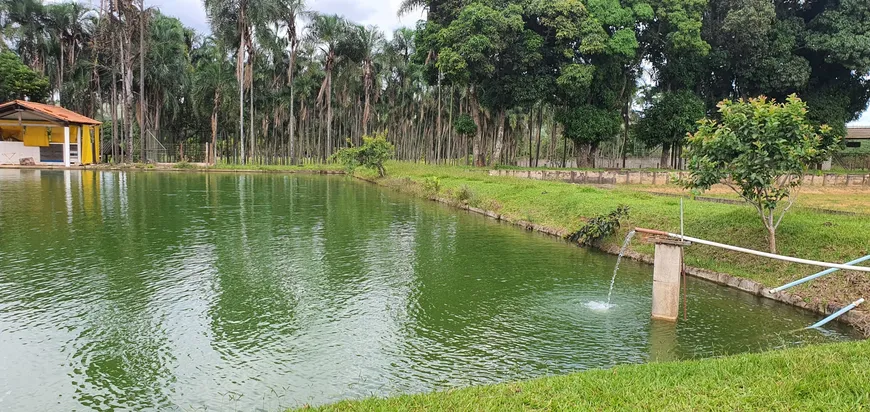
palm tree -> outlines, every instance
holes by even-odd
[[[152,102],[155,138],[159,141],[161,128],[161,116],[167,108],[173,114],[178,113],[181,99],[185,90],[188,74],[191,70],[185,32],[183,25],[178,19],[165,16],[155,11],[148,32],[150,38],[148,50],[145,55],[147,64],[145,66],[145,84],[147,88],[147,96]]]
[[[225,58],[225,49],[212,38],[207,38],[197,52],[198,58],[192,80],[192,92],[194,104],[200,109],[210,111],[211,141],[210,162],[214,163],[217,146],[218,124],[218,114],[223,107],[227,106],[229,96],[233,93],[233,77],[232,66]]]
[[[4,31],[14,39],[16,51],[23,61],[35,70],[45,74],[45,63],[47,51],[48,35],[46,31],[45,12],[42,2],[38,0],[0,0],[3,4],[4,16],[0,31]]]
[[[348,38],[348,22],[338,15],[325,15],[319,14],[314,16],[308,36],[311,41],[318,45],[322,54],[325,76],[317,96],[317,101],[321,106],[325,98],[327,109],[327,132],[325,156],[332,153],[332,83],[333,71],[341,56],[337,51],[338,47]]]
[[[370,26],[366,27],[358,27],[358,36],[361,55],[362,71],[363,69],[364,106],[362,122],[363,135],[367,135],[368,131],[370,112],[370,96],[373,88],[375,64],[374,65],[375,57],[382,51],[385,41],[383,33],[375,26]]]
[[[46,29],[59,54],[56,58],[56,66],[55,90],[61,95],[63,86],[69,68],[77,62],[77,55],[82,52],[92,33],[94,28],[93,14],[91,9],[78,3],[67,2],[65,3],[51,4],[44,6]]]
[[[403,0],[400,4],[397,14],[400,17],[409,13],[415,9],[420,8],[424,9],[428,9],[429,1],[427,0]]]
[[[234,43],[229,39],[234,37],[238,39],[236,60],[238,65],[236,73],[239,86],[239,128],[242,163],[246,161],[244,141],[244,98],[246,69],[245,56],[246,50],[251,56],[253,52],[253,33],[255,29],[262,28],[268,25],[277,15],[279,10],[277,0],[204,0],[206,11],[212,27],[219,36],[228,44]]]
[[[305,5],[304,0],[280,0],[279,6],[283,18],[286,31],[289,49],[289,60],[287,70],[287,82],[290,88],[290,112],[289,137],[288,141],[290,162],[296,164],[295,137],[295,130],[296,122],[295,111],[294,74],[300,39],[297,29],[297,20],[301,15],[305,14]]]

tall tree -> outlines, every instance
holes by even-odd
[[[297,21],[302,15],[306,13],[304,0],[281,0],[279,6],[287,35],[289,51],[289,56],[287,70],[287,83],[290,89],[290,109],[289,136],[288,140],[290,163],[295,165],[296,161],[296,143],[295,130],[296,126],[295,93],[294,75],[296,67],[296,63],[300,41],[300,37],[297,28]]]
[[[319,105],[325,104],[327,109],[326,132],[326,142],[324,156],[332,152],[333,114],[332,106],[333,94],[333,76],[336,65],[343,57],[338,51],[340,46],[347,41],[351,29],[346,20],[336,15],[328,15],[318,14],[313,18],[308,36],[311,41],[318,46],[322,55],[325,76],[317,96],[317,101]]]

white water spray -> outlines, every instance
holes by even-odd
[[[630,242],[636,233],[635,230],[630,230],[627,235],[620,250],[614,270],[609,289],[607,301],[605,302],[593,301],[587,302],[585,306],[590,310],[599,311],[605,311],[615,306],[611,302],[612,293],[615,283],[616,276],[618,272],[621,261],[627,249]]]
[[[608,294],[607,307],[611,307],[611,299],[616,277],[620,266],[621,261],[628,247],[630,242],[636,233],[634,229],[628,232],[628,233],[623,243],[619,253],[613,273]]]

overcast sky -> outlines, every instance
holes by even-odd
[[[395,15],[402,0],[307,0],[307,8],[324,13],[341,15],[356,23],[366,25],[376,25],[388,34],[401,26],[414,27],[418,19],[423,16],[419,10],[409,14],[400,19]],[[153,6],[159,8],[164,14],[177,17],[186,25],[195,29],[200,32],[208,32],[209,28],[202,0],[146,0],[146,6]],[[99,0],[91,0],[98,4]]]

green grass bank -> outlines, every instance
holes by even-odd
[[[608,213],[621,205],[628,205],[632,210],[619,233],[604,240],[601,246],[606,249],[616,248],[631,227],[640,227],[679,232],[679,198],[658,196],[630,186],[598,187],[488,175],[487,171],[451,166],[437,166],[392,162],[387,167],[388,177],[377,180],[372,172],[360,168],[356,174],[380,184],[420,196],[448,198],[457,203],[462,202],[512,218],[542,225],[566,232],[577,230],[590,217]],[[827,214],[810,207],[803,207],[800,196],[796,205],[786,216],[778,231],[778,247],[781,254],[823,261],[844,262],[870,253],[870,220],[866,216]],[[751,206],[703,202],[685,198],[685,233],[691,236],[758,250],[767,250],[765,231],[756,211]],[[770,288],[816,272],[819,268],[777,261],[700,245],[685,248],[687,265],[754,280]],[[863,273],[843,271],[789,290],[807,302],[822,308],[830,304],[843,305],[863,296],[870,296],[870,277]],[[636,239],[631,245],[632,251],[652,256],[654,246]]]
[[[679,232],[679,198],[654,195],[637,185],[602,187],[489,175],[487,170],[458,166],[430,165],[390,161],[387,165],[388,177],[380,178],[371,170],[357,168],[356,175],[372,182],[420,197],[436,197],[490,211],[514,220],[520,220],[552,228],[565,233],[576,230],[590,217],[611,212],[620,205],[627,205],[632,209],[620,232],[602,241],[601,249],[611,250],[619,246],[630,227],[640,227]],[[782,222],[778,232],[779,254],[824,261],[844,262],[870,253],[870,219],[865,215],[845,215],[820,212],[817,208],[821,200],[834,204],[841,194],[801,196]],[[758,250],[767,250],[766,232],[756,212],[751,206],[697,201],[687,197],[685,201],[685,233],[691,236]],[[749,279],[771,287],[817,272],[820,268],[777,261],[700,245],[686,247],[686,265]],[[870,276],[864,273],[842,271],[788,290],[818,310],[847,304],[860,297],[870,296]],[[309,164],[300,167],[270,166],[217,165],[217,169],[275,171],[339,171],[341,166]],[[634,252],[650,256],[654,253],[652,245],[636,239],[629,248]]]
[[[701,360],[620,366],[605,370],[594,370],[517,382],[474,387],[423,394],[405,395],[383,399],[375,398],[341,402],[312,409],[320,411],[503,411],[564,410],[864,410],[870,405],[870,393],[867,382],[870,377],[870,342],[863,341],[814,346]]]

